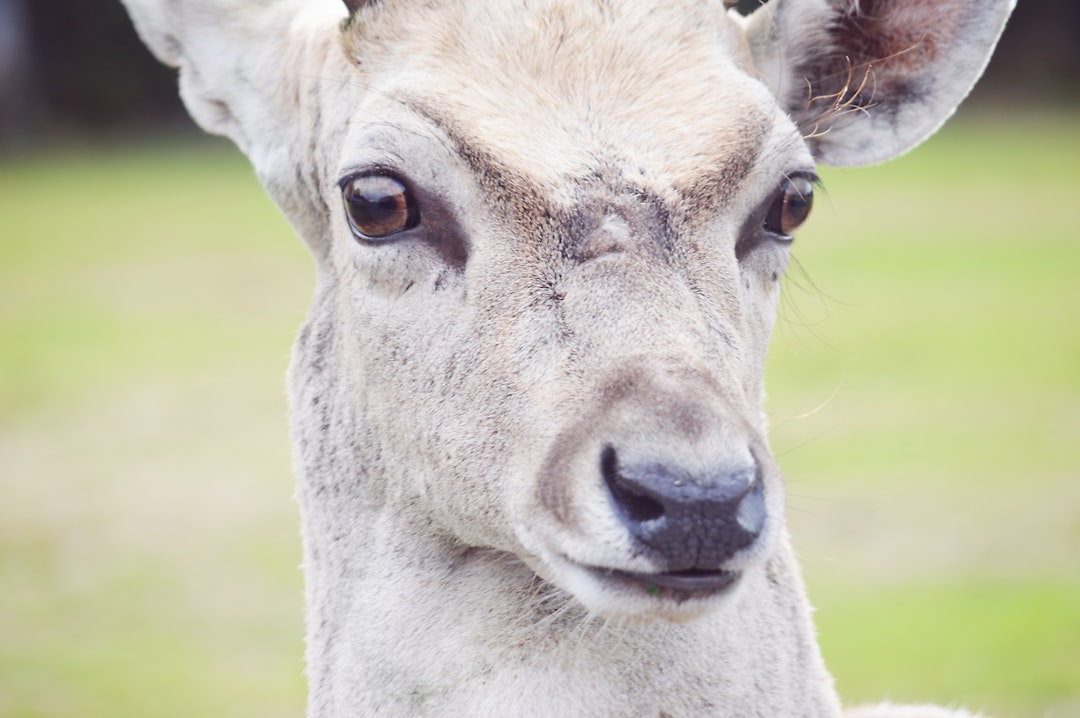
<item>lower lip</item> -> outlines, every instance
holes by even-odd
[[[688,571],[661,573],[640,573],[611,570],[603,572],[606,577],[617,580],[625,585],[633,585],[653,597],[683,601],[694,598],[705,598],[718,595],[730,589],[740,578],[741,573],[729,571]]]

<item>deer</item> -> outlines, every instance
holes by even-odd
[[[1016,0],[771,0],[745,16],[725,0],[123,0],[140,35],[159,60],[179,70],[179,92],[198,126],[233,140],[313,255],[318,274],[313,303],[295,344],[287,380],[304,550],[308,716],[366,716],[938,717],[970,714],[928,706],[875,705],[844,711],[817,645],[809,601],[784,520],[784,482],[768,443],[763,401],[765,357],[794,236],[811,213],[819,165],[852,166],[882,162],[912,149],[945,123],[982,73]]]

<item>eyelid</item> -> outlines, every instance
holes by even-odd
[[[802,169],[784,173],[784,178],[788,179],[803,178],[811,182],[815,189],[824,189],[824,184],[821,178],[814,169]]]
[[[347,185],[354,180],[361,177],[380,176],[389,177],[398,181],[411,188],[411,184],[403,175],[390,165],[376,164],[366,164],[368,165],[359,166],[342,170],[338,173],[340,178],[336,184],[340,189],[344,190]]]

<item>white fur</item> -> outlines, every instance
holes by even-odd
[[[747,21],[727,13],[722,2],[617,0],[383,0],[366,4],[344,30],[345,9],[332,0],[125,0],[142,36],[162,61],[180,68],[182,97],[201,126],[234,139],[314,254],[320,275],[314,305],[297,343],[289,384],[307,572],[308,658],[311,716],[837,716],[841,708],[819,654],[799,571],[783,525],[783,483],[767,449],[760,406],[766,350],[788,254],[786,243],[765,237],[737,260],[736,243],[760,232],[761,214],[786,176],[812,171],[815,159],[847,164],[882,160],[905,150],[942,123],[978,76],[1012,5],[1011,0],[896,1],[883,27],[933,35],[933,50],[887,66],[871,103],[845,90],[831,106],[797,105],[800,87],[829,87],[830,77],[798,77],[798,67],[832,67],[845,37],[825,32],[856,0],[775,0]],[[663,560],[640,550],[613,509],[596,457],[612,442],[634,460],[665,462],[699,474],[720,463],[759,466],[767,516],[761,536],[723,564],[742,576],[731,592],[683,600],[612,581],[604,571],[663,572]],[[406,177],[421,201],[422,225],[387,242],[357,242],[345,222],[339,180],[372,168]],[[936,716],[935,709],[878,708],[850,716]],[[940,12],[964,33],[932,32]]]

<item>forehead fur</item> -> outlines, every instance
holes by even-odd
[[[783,118],[764,86],[749,77],[741,30],[719,0],[674,0],[659,5],[632,0],[491,0],[481,3],[458,0],[387,0],[362,9],[345,29],[345,47],[363,77],[379,77],[382,84],[371,88],[378,96],[435,108],[466,135],[460,139],[483,138],[478,144],[496,157],[526,171],[543,184],[556,185],[559,177],[579,174],[613,159],[625,166],[664,172],[669,186],[735,158],[755,154]]]

